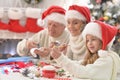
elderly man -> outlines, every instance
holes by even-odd
[[[65,10],[62,8],[58,6],[53,6],[49,7],[46,11],[43,12],[42,16],[42,20],[45,20],[46,22],[46,26],[48,27],[43,30],[37,33],[30,38],[29,39],[25,39],[19,42],[17,46],[17,51],[20,56],[27,56],[32,54],[35,58],[36,56],[36,54],[40,56],[41,57],[45,57],[50,58],[49,56],[50,50],[49,48],[51,43],[57,41],[59,41],[61,44],[66,43],[66,45],[69,41],[69,34],[67,30],[65,28],[66,22],[64,16],[65,18]]]

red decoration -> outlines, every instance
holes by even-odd
[[[8,30],[10,26],[7,24],[0,21],[0,29],[4,30]]]
[[[54,78],[56,74],[55,70],[42,70],[42,76],[48,78]]]
[[[31,32],[35,33],[40,31],[44,29],[43,28],[37,25],[37,19],[35,18],[27,18],[26,25],[25,25],[28,31]]]
[[[6,69],[4,70],[5,74],[8,74],[10,72]]]
[[[51,79],[54,80],[72,80],[68,78],[57,78],[55,79]]]
[[[9,23],[10,27],[9,30],[13,32],[22,33],[27,31],[27,29],[21,25],[20,26],[19,20],[16,20],[10,19]]]

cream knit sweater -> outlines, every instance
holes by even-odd
[[[69,44],[66,55],[71,59],[74,60],[79,60],[83,58],[84,54],[86,49],[85,44],[81,35],[77,36],[74,36],[76,37],[70,36],[70,40]]]
[[[43,30],[39,32],[30,38],[30,40],[34,41],[35,42],[40,46],[38,47],[48,47],[51,42],[55,41],[59,41],[61,43],[68,43],[69,41],[69,34],[67,30],[65,30],[61,36],[57,38],[50,37],[48,34],[48,30],[46,29],[44,30]],[[28,40],[25,39],[21,41],[20,41],[17,46],[17,51],[20,56],[25,56],[30,54],[27,48],[26,47],[26,41]]]
[[[99,80],[116,80],[116,75],[118,71],[120,68],[120,57],[117,55],[118,54],[112,51],[105,51],[101,50],[103,51],[98,52],[99,57],[93,64],[89,64],[85,66],[82,65],[78,62],[80,61],[74,61],[69,59],[65,56],[63,54],[57,59],[56,60],[56,61],[60,66],[71,74],[78,78],[83,79]]]

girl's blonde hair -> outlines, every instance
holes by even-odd
[[[97,53],[92,53],[88,50],[87,49],[86,54],[83,60],[82,65],[86,66],[88,64],[93,64],[96,60],[96,59],[100,58],[99,57]]]
[[[94,53],[91,53],[89,49],[87,47],[87,41],[85,41],[86,43],[86,51],[85,56],[83,60],[82,65],[92,64],[99,58],[98,53],[98,51]],[[100,42],[99,49],[101,49],[103,44],[102,40],[97,37],[98,38]],[[96,37],[95,35],[94,37]]]

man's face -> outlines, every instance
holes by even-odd
[[[65,28],[65,26],[64,25],[54,21],[50,20],[48,20],[48,25],[47,23],[48,31],[49,35],[55,38],[59,37],[63,32]]]

